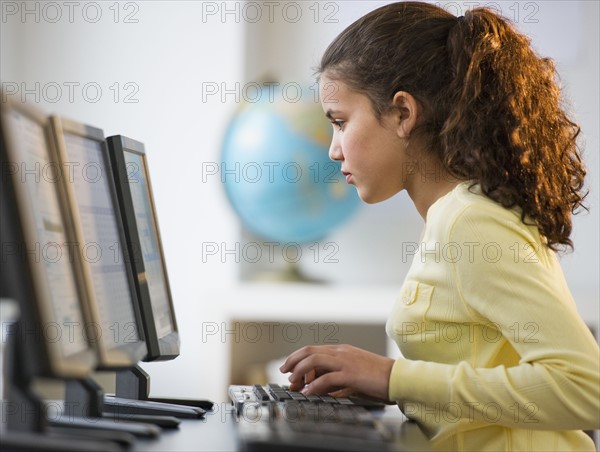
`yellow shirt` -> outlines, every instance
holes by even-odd
[[[418,422],[435,447],[444,450],[506,450],[531,451],[595,450],[593,442],[581,429],[600,429],[599,346],[579,315],[554,252],[546,246],[536,227],[525,225],[516,209],[507,209],[481,194],[478,185],[470,189],[467,181],[436,201],[429,209],[422,243],[404,247],[414,255],[412,264],[386,328],[388,335],[396,341],[404,357],[395,361],[390,378],[389,395],[409,418]]]

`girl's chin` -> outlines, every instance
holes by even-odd
[[[372,193],[358,187],[357,188],[357,192],[360,199],[364,202],[368,204],[374,204],[382,202],[387,200],[392,197],[395,193],[389,195],[378,193]]]

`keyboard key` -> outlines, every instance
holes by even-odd
[[[336,404],[338,403],[336,399],[333,397],[325,395],[321,395],[320,397],[322,401],[327,403]]]
[[[293,400],[298,401],[304,401],[308,399],[300,392],[294,392],[290,391],[287,393],[291,396]]]
[[[263,385],[254,385],[253,387],[253,391],[258,400],[263,401],[268,401],[270,400],[269,396],[262,386]]]
[[[292,400],[292,398],[287,392],[283,391],[270,391],[271,394],[276,401],[279,401]]]
[[[306,398],[309,402],[322,402],[321,398],[317,395],[307,395]]]

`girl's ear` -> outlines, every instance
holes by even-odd
[[[397,133],[400,138],[408,139],[411,133],[414,129],[418,121],[421,112],[419,104],[415,98],[409,93],[404,91],[400,91],[395,94],[392,102],[394,107],[397,123]]]

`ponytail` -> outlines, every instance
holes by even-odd
[[[531,48],[530,40],[488,9],[478,8],[468,13],[450,29],[447,42],[449,61],[453,77],[446,91],[452,98],[451,108],[439,134],[444,166],[457,178],[478,180],[484,194],[508,208],[519,206],[523,221],[535,224],[554,250],[558,244],[571,246],[571,213],[581,206],[585,195],[581,193],[586,173],[575,141],[581,129],[569,119],[561,107],[560,90],[555,80],[555,68],[551,59],[537,57]]]

